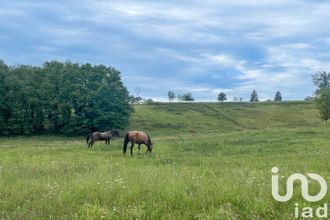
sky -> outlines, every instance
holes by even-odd
[[[315,88],[312,82],[311,74],[321,71],[330,71],[330,0],[218,0],[164,1],[140,0],[131,1],[119,0],[103,1],[99,0],[43,1],[0,0],[0,59],[9,65],[21,64],[40,65],[44,62],[54,60],[107,65],[118,69],[121,73],[124,82],[131,94],[166,102],[168,90],[172,90],[177,94],[191,92],[196,101],[215,101],[219,92],[225,92],[229,100],[240,97],[247,102],[253,89],[257,90],[260,100],[273,99],[276,91],[280,91],[284,100],[300,100],[312,95]]]

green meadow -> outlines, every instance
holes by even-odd
[[[330,201],[329,193],[322,201],[314,203],[306,202],[301,196],[300,184],[295,184],[294,196],[289,202],[283,203],[276,202],[271,196],[271,167],[279,166],[281,191],[283,194],[287,177],[293,173],[318,173],[330,183],[330,129],[320,119],[313,103],[309,102],[284,102],[279,103],[159,103],[136,105],[128,129],[147,131],[155,145],[151,156],[144,154],[145,146],[141,149],[142,155],[137,155],[137,145],[133,156],[122,156],[122,138],[115,139],[109,147],[101,142],[94,145],[92,149],[87,149],[85,137],[38,136],[0,137],[0,219],[294,219],[294,204],[298,203],[299,207],[308,206],[316,208]],[[318,184],[311,182],[309,190],[311,194],[316,194],[319,189]],[[196,128],[196,135],[191,135],[189,129]]]

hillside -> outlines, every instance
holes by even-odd
[[[322,125],[322,121],[319,119],[318,112],[312,102],[281,102],[279,103],[157,103],[137,105],[134,106],[135,110],[130,120],[130,129],[143,130],[155,135],[171,135],[179,133],[188,133],[190,128],[195,128],[198,133],[208,133],[229,132],[246,130],[284,128],[313,127]]]
[[[135,145],[134,156],[122,156],[123,138],[116,138],[109,146],[100,141],[91,148],[87,148],[85,137],[37,136],[0,137],[0,219],[50,219],[91,219],[292,219],[296,203],[315,209],[329,203],[329,195],[319,202],[307,203],[299,192],[301,186],[295,183],[295,193],[292,199],[285,203],[278,203],[271,197],[271,168],[275,166],[280,168],[281,176],[286,178],[294,172],[305,173],[316,173],[324,177],[330,177],[330,158],[329,127],[323,125],[313,104],[306,102],[288,102],[284,103],[182,103],[158,103],[135,106],[135,111],[131,118],[131,129],[148,130],[154,143],[152,155],[144,154],[146,147],[142,146],[142,152],[139,156]],[[317,184],[309,184],[310,192],[315,193],[319,189]],[[193,138],[189,133],[189,127],[195,127],[198,133]],[[281,178],[281,187],[286,182]]]

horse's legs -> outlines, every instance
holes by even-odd
[[[91,149],[94,143],[93,139],[90,143],[90,144]]]
[[[134,143],[132,143],[130,148],[131,154],[132,157],[133,155],[133,151]]]
[[[149,150],[149,148],[147,144],[144,144],[147,146],[147,151],[146,149],[145,155]]]
[[[110,145],[111,139],[109,137],[108,141],[108,145]]]
[[[138,144],[138,154],[140,154],[140,152],[141,144]]]

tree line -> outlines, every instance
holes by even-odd
[[[0,61],[0,135],[15,134],[85,134],[92,131],[99,130],[106,130],[116,128],[121,129],[128,125],[128,119],[133,109],[129,104],[130,99],[129,94],[121,79],[120,72],[114,68],[101,65],[82,64],[67,62],[64,63],[56,61],[46,62],[41,66],[18,65],[12,66],[7,65],[2,61]]]
[[[175,92],[172,90],[171,90],[167,93],[169,101],[173,102],[176,98],[181,101],[194,101],[194,99],[192,95],[192,93],[188,92],[181,95],[176,96]],[[250,97],[250,102],[258,102],[259,100],[258,95],[256,90],[253,90]],[[220,92],[217,97],[217,100],[221,102],[226,101],[227,99],[227,97],[225,93],[224,92]],[[282,101],[282,96],[279,90],[275,94],[274,101]],[[234,101],[236,99],[238,99],[234,97]],[[240,101],[242,101],[242,98],[240,98]]]

